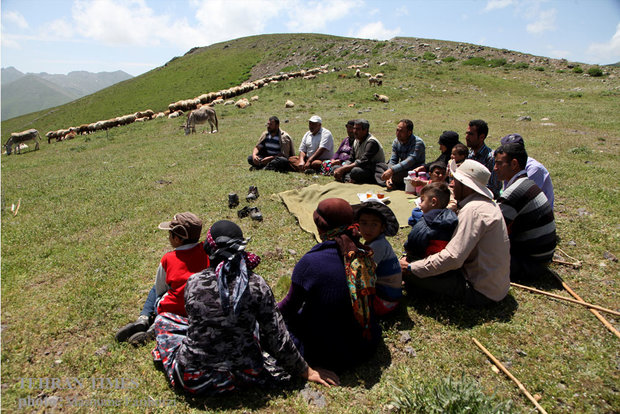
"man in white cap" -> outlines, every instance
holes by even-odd
[[[322,120],[318,115],[313,115],[309,120],[309,130],[303,137],[299,149],[299,155],[296,160],[291,158],[292,163],[298,171],[311,173],[320,170],[322,161],[331,159],[334,152],[334,143],[332,133],[327,129],[322,127]]]
[[[404,257],[400,260],[404,277],[418,287],[446,295],[462,301],[467,305],[477,307],[489,305],[501,301],[507,294],[510,284],[510,244],[504,219],[498,206],[492,200],[494,194],[486,187],[491,174],[485,166],[475,160],[466,160],[455,172],[451,186],[460,209],[458,216],[458,224],[451,240],[443,250],[424,259],[408,263]]]

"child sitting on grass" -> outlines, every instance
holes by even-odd
[[[187,316],[184,299],[185,286],[188,279],[192,274],[197,273],[208,267],[209,259],[203,247],[203,243],[199,241],[202,228],[202,221],[197,216],[190,212],[176,214],[171,221],[159,223],[158,229],[169,231],[169,241],[174,250],[165,254],[161,260],[156,275],[155,283],[148,295],[142,311],[138,319],[134,322],[128,324],[119,330],[115,336],[118,342],[126,341],[135,346],[144,344],[150,339],[154,339],[154,332],[148,330],[157,313],[170,312],[182,316]]]
[[[450,191],[446,183],[430,183],[421,190],[421,199],[420,208],[423,214],[421,218],[413,225],[404,247],[407,254],[407,261],[410,262],[414,260],[421,259],[443,250],[450,240],[458,222],[458,218],[454,212],[446,208],[450,199]]]
[[[399,228],[398,222],[392,210],[381,202],[373,201],[368,201],[354,207],[355,214],[354,219],[359,225],[359,230],[366,244],[373,249],[373,259],[376,264],[376,294],[374,298],[374,309],[376,314],[380,316],[386,315],[395,309],[402,294],[402,273],[398,259],[386,236],[395,236]]]

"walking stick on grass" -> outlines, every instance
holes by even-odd
[[[620,332],[612,326],[610,322],[600,314],[597,310],[591,308],[588,310],[596,316],[613,334],[620,338]],[[559,280],[566,291],[572,296],[576,299],[583,301],[580,296],[575,293],[563,280],[556,272],[552,272],[555,277]]]
[[[497,367],[501,370],[517,385],[519,389],[535,406],[541,413],[548,414],[544,409],[536,400],[525,388],[522,383],[507,370],[502,363],[493,356],[479,341],[472,337],[474,342],[492,361]]]
[[[516,287],[536,293],[542,294],[548,296],[558,299],[564,300],[573,303],[579,304],[586,307],[594,309],[613,314],[613,315],[620,316],[620,312],[586,302],[558,295],[548,292],[540,290],[530,287],[511,282],[511,286]]]

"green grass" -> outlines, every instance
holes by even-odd
[[[179,120],[158,119],[49,145],[20,155],[2,156],[2,408],[16,412],[20,398],[35,397],[42,393],[68,399],[163,399],[176,405],[151,411],[166,412],[224,411],[229,412],[320,412],[306,402],[295,387],[280,391],[252,390],[232,396],[198,400],[175,394],[152,364],[151,346],[136,349],[114,341],[115,330],[136,317],[153,282],[158,261],[169,248],[165,232],[156,229],[158,223],[181,211],[194,211],[208,224],[220,219],[235,220],[252,240],[248,249],[264,257],[257,271],[269,282],[279,300],[285,295],[293,266],[314,243],[311,235],[302,232],[275,194],[282,191],[330,182],[330,178],[248,171],[246,159],[271,115],[277,115],[297,146],[306,129],[308,114],[318,113],[340,142],[346,120],[363,116],[370,121],[372,133],[389,149],[399,119],[412,118],[416,134],[425,139],[429,161],[439,155],[437,139],[443,130],[455,130],[463,136],[469,119],[482,118],[490,123],[489,147],[496,148],[502,136],[516,131],[524,136],[529,154],[543,163],[552,174],[556,197],[555,211],[561,250],[583,262],[582,269],[552,266],[586,301],[617,309],[619,264],[603,258],[605,251],[619,256],[619,196],[615,176],[619,162],[618,75],[604,79],[538,71],[456,65],[441,66],[390,57],[390,42],[379,49],[389,64],[381,67],[359,51],[348,54],[340,66],[370,60],[369,72],[385,72],[380,93],[390,96],[389,105],[374,101],[366,80],[329,73],[310,81],[294,79],[251,92],[261,98],[245,110],[217,105],[220,133],[183,136]],[[420,297],[410,290],[396,315],[383,322],[384,343],[370,363],[342,375],[343,387],[328,389],[312,387],[324,394],[330,412],[386,412],[396,396],[393,385],[431,395],[444,378],[462,376],[464,385],[476,383],[470,394],[482,398],[478,391],[499,403],[511,400],[515,412],[532,412],[532,405],[507,378],[492,371],[489,362],[470,340],[475,337],[503,362],[550,413],[613,412],[620,410],[617,339],[593,315],[580,307],[515,289],[496,309],[474,311],[435,297]],[[224,61],[241,62],[220,78],[165,101],[156,89],[145,83],[125,103],[136,110],[157,97],[166,103],[222,88],[246,77],[254,62],[277,61],[277,52],[336,43],[327,51],[335,56],[342,39],[304,34],[288,38],[283,35],[249,37],[181,58],[148,74],[180,87],[200,58],[217,52]],[[68,120],[115,115],[111,91],[88,104],[63,107],[39,121],[23,116],[22,121],[63,127]],[[134,379],[138,386],[121,389],[82,387],[47,391],[21,388],[20,378]],[[236,218],[236,211],[227,209],[227,194],[233,190],[243,198],[250,184],[258,186],[261,195],[257,203],[266,218],[261,224]],[[396,251],[401,251],[407,232],[403,229],[391,241]],[[554,291],[558,287],[546,279],[538,287]],[[2,123],[4,136],[18,124]],[[14,217],[9,208],[20,200],[22,205]],[[294,109],[283,108],[287,98],[297,103]],[[531,115],[532,122],[516,122],[520,115]],[[120,406],[117,412],[134,412],[136,407]],[[208,74],[220,64],[209,60]],[[405,343],[400,335],[406,332],[412,339]]]

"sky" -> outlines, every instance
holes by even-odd
[[[385,40],[398,36],[446,40],[471,43],[589,64],[608,64],[620,61],[620,0],[191,0],[1,0],[1,64],[3,68],[12,66],[23,72],[64,74],[78,70],[96,72],[121,70],[136,76],[162,65],[192,48],[252,35],[275,33],[321,33],[341,36]]]

